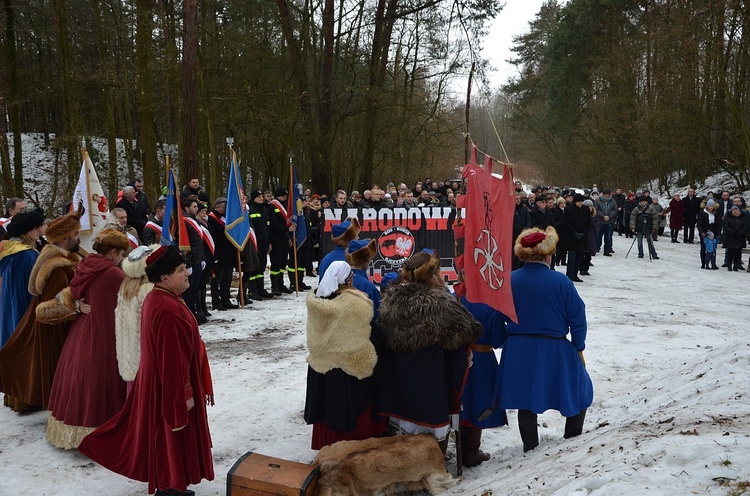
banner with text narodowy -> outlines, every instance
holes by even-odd
[[[435,250],[440,254],[442,262],[441,274],[446,282],[457,282],[457,275],[454,265],[454,236],[452,227],[456,214],[456,209],[452,207],[432,207],[400,208],[332,208],[324,209],[320,237],[323,256],[335,248],[331,241],[331,227],[350,218],[357,217],[361,224],[360,239],[377,239],[378,254],[371,263],[368,274],[374,283],[378,284],[386,273],[398,271],[406,260],[426,247]]]

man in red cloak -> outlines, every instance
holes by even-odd
[[[202,479],[213,480],[214,474],[206,409],[207,400],[212,402],[212,393],[204,347],[195,318],[180,296],[189,286],[189,275],[183,256],[175,246],[160,247],[147,258],[146,274],[155,287],[145,299],[142,310],[140,367],[131,391],[121,412],[83,439],[78,449],[94,461],[115,472],[130,478],[148,483],[148,492],[160,495],[190,495],[195,493],[187,490],[187,485],[199,483]]]

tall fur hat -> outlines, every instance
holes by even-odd
[[[356,217],[354,217],[332,227],[332,236],[331,241],[338,246],[347,247],[351,241],[357,238],[361,229],[359,221]]]
[[[136,279],[146,275],[146,261],[149,255],[157,250],[161,246],[159,245],[155,244],[150,246],[141,245],[129,253],[127,257],[122,262],[122,269],[128,277]]]
[[[146,260],[146,266],[145,271],[148,278],[149,282],[155,283],[160,282],[160,276],[165,275],[172,274],[179,265],[186,263],[186,259],[179,249],[173,245],[162,246],[148,256]]]
[[[80,211],[67,214],[51,221],[46,230],[45,235],[46,239],[51,243],[54,244],[76,233],[81,230],[80,218],[82,214],[81,209]]]
[[[349,244],[346,256],[347,262],[352,266],[357,267],[368,264],[374,259],[377,254],[377,243],[375,239],[368,240],[352,240]]]
[[[93,244],[93,248],[97,253],[102,254],[112,249],[127,250],[130,245],[129,239],[127,235],[119,231],[111,229],[106,229],[98,233],[95,238]]]
[[[538,228],[525,229],[516,239],[514,250],[515,255],[523,261],[542,261],[546,256],[555,252],[559,237],[554,227],[550,226],[544,231]]]

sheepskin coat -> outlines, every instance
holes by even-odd
[[[70,298],[66,299],[63,290],[68,287],[81,256],[63,249],[53,244],[47,244],[41,252],[33,268],[29,279],[28,290],[34,297],[12,336],[0,351],[0,390],[16,400],[31,406],[40,406],[47,409],[49,396],[59,358],[73,318],[75,314],[75,303]]]
[[[383,334],[384,347],[380,357],[382,378],[376,401],[376,412],[380,415],[399,418],[431,428],[438,428],[448,425],[450,415],[460,412],[460,400],[467,374],[469,345],[483,333],[482,325],[444,288],[429,287],[418,283],[393,286],[382,300],[378,322]]]
[[[364,293],[353,289],[343,291],[330,299],[317,298],[310,292],[307,297],[308,318],[307,325],[307,335],[309,352],[306,399],[304,417],[308,424],[323,424],[328,431],[356,433],[363,429],[358,423],[359,417],[371,407],[376,378],[375,369],[378,359],[375,343],[379,341],[378,328],[372,324],[373,305]],[[360,419],[362,424],[368,421]],[[347,436],[337,436],[343,439]]]
[[[134,380],[140,363],[140,353],[141,311],[145,298],[153,288],[153,283],[147,283],[141,286],[139,292],[134,298],[127,299],[123,296],[121,288],[117,298],[117,305],[115,309],[115,326],[116,354],[119,373],[123,380],[130,382]]]

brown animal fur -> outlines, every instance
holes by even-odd
[[[317,488],[317,496],[374,496],[383,494],[391,495],[397,485],[405,484],[408,490],[426,490],[431,494],[437,494],[453,486],[456,482],[445,469],[443,454],[434,437],[428,434],[421,434],[412,436],[397,436],[382,438],[373,438],[361,441],[342,441],[321,449],[314,462],[321,466],[321,476]]]

